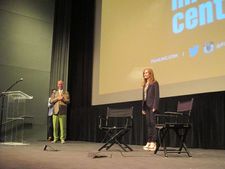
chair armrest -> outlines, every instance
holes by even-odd
[[[174,117],[174,115],[172,114],[155,114],[156,118],[165,117],[165,118],[168,117]]]
[[[159,114],[155,114],[156,118],[156,124],[164,124],[170,122],[172,119],[173,121],[177,119],[177,118],[180,114],[179,115],[172,112],[166,112]]]
[[[162,122],[162,120],[165,121],[165,119],[169,117],[171,115],[167,115],[163,113],[164,114],[160,113],[162,114],[155,114],[156,120],[156,124],[162,124],[161,120]],[[163,123],[164,123],[164,122],[163,121]]]
[[[99,125],[98,125],[101,130],[103,126],[103,121],[106,121],[104,120],[106,119],[101,116],[99,116]]]
[[[164,112],[165,114],[170,115],[182,115],[182,113],[176,112]]]

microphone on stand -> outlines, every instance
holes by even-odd
[[[24,80],[22,79],[24,78],[21,78],[14,83],[7,89],[3,92],[7,92],[8,91],[18,83]]]
[[[20,78],[17,82],[23,81],[23,78]]]

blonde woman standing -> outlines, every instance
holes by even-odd
[[[142,110],[142,114],[145,115],[147,131],[147,136],[148,138],[147,143],[143,148],[144,150],[155,151],[156,147],[157,132],[155,126],[156,120],[155,116],[155,112],[158,110],[159,104],[159,85],[157,81],[155,80],[153,70],[149,68],[147,68],[143,70],[143,91]]]

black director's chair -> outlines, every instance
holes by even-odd
[[[123,138],[131,129],[132,128],[133,114],[133,107],[121,109],[116,109],[107,107],[107,112],[105,118],[100,117],[99,128],[101,130],[105,132],[105,136],[103,140],[105,143],[103,146],[98,149],[98,151],[101,151],[104,147],[107,150],[113,146],[115,144],[116,144],[121,147],[124,151],[131,150],[129,151],[133,151],[132,148],[125,143],[124,144]]]
[[[165,112],[162,114],[157,114],[156,117],[156,127],[158,135],[157,148],[156,146],[155,154],[159,151],[160,147],[162,147],[164,152],[165,157],[167,157],[169,152],[170,153],[176,153],[180,154],[181,153],[185,153],[190,157],[192,156],[191,155],[186,145],[186,139],[188,132],[191,128],[190,117],[193,105],[194,98],[190,99],[192,100],[182,102],[178,101],[177,108],[176,112]],[[179,147],[177,148],[169,149],[167,146],[165,137],[170,134],[169,133],[170,130],[174,131],[179,141]]]

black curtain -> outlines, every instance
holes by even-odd
[[[50,84],[50,90],[56,87],[56,84],[58,80],[63,80],[65,85],[64,85],[66,90],[67,89],[68,77],[68,70],[69,64],[68,66],[69,57],[69,53],[70,33],[70,27],[71,13],[72,5],[71,0],[56,0],[55,3],[55,7],[54,24],[53,33],[52,54],[51,63]]]
[[[71,96],[71,102],[68,114],[68,139],[73,140],[98,142],[102,139],[103,135],[98,129],[98,116],[104,114],[107,106],[122,108],[123,107],[134,106],[134,126],[129,136],[126,137],[126,142],[130,144],[145,144],[145,133],[144,120],[141,114],[141,101],[129,102],[95,106],[91,106],[92,80],[93,54],[94,26],[95,0],[82,0],[82,2],[73,2],[72,5],[71,30],[70,35],[69,69],[68,86]],[[191,119],[193,126],[188,135],[187,144],[189,147],[202,148],[210,148],[225,149],[224,131],[225,127],[224,123],[225,119],[225,91],[221,92],[217,92],[174,97],[162,98],[160,101],[160,111],[162,112],[168,110],[176,110],[177,100],[187,100],[193,97],[194,99],[194,105],[191,117]],[[168,142],[171,145],[176,145],[176,139],[172,135]]]
[[[91,96],[92,74],[92,57],[93,49],[94,15],[95,1],[91,0],[83,0],[78,2],[73,0],[72,5],[71,32],[70,50],[69,67],[69,88],[71,95],[71,99],[70,110],[68,113],[68,138],[74,140],[86,140],[86,134],[93,132],[90,129],[94,121],[92,121],[93,115],[89,113],[91,108]]]

